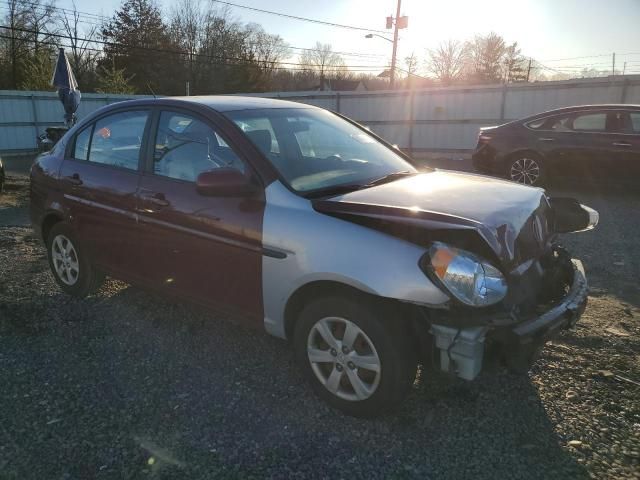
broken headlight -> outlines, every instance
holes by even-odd
[[[477,307],[492,305],[502,300],[507,292],[507,286],[505,278],[499,270],[488,262],[474,254],[436,241],[431,247],[421,262],[424,270],[458,300],[467,305]]]

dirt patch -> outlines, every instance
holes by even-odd
[[[25,175],[7,174],[4,187],[4,191],[0,196],[0,226],[4,225],[25,226],[30,224],[29,213],[28,209],[29,203],[29,178]]]

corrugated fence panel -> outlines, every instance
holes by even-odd
[[[415,94],[415,119],[420,120],[432,120],[451,121],[477,119],[492,119],[500,117],[500,104],[502,96],[501,90],[495,89],[488,89],[481,91],[426,92]]]
[[[25,146],[35,148],[35,142],[34,127],[30,126],[0,126],[0,145],[2,145],[3,150],[20,150],[25,149]]]
[[[64,111],[56,93],[48,92],[0,91],[0,152],[18,152],[35,150],[37,146],[36,137],[49,126],[58,126],[64,124]],[[108,104],[132,98],[148,98],[148,96],[122,96],[118,95],[108,96],[101,94],[83,94],[81,103],[77,113],[79,119]]]
[[[30,100],[26,99],[10,97],[2,100],[0,111],[0,124],[12,123],[33,122],[33,113],[30,107]]]
[[[608,103],[640,103],[640,76],[628,76],[526,84],[453,87],[441,87],[412,91],[326,92],[279,92],[250,95],[286,99],[338,111],[369,126],[386,140],[414,153],[434,151],[445,152],[458,152],[473,149],[477,140],[478,129],[483,126],[495,125],[549,110],[572,105]],[[41,132],[49,125],[62,125],[64,112],[54,92],[23,92],[7,91],[0,93],[0,152],[36,149],[36,131]],[[80,119],[107,104],[131,98],[144,98],[149,96],[127,96],[96,94],[84,94],[77,114]]]
[[[345,115],[359,121],[403,121],[409,119],[411,108],[410,104],[411,100],[410,96],[406,94],[390,94],[386,95],[347,95],[341,96],[340,103],[340,111]]]

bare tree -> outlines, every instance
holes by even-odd
[[[70,50],[69,61],[79,84],[86,89],[93,79],[95,72],[97,58],[99,57],[100,51],[96,48],[97,44],[92,41],[96,39],[98,32],[98,25],[91,25],[87,30],[81,30],[79,26],[81,22],[80,15],[76,8],[75,2],[72,2],[73,7],[73,11],[69,14],[65,12],[58,17],[63,31],[70,46]]]
[[[6,71],[10,72],[3,81],[3,88],[21,88],[25,81],[29,84],[35,83],[40,84],[40,79],[26,78],[36,73],[41,74],[49,62],[54,51],[52,47],[57,43],[56,39],[52,34],[56,34],[57,26],[54,16],[55,7],[54,0],[45,1],[39,0],[7,0],[7,13],[2,23],[8,27],[4,32],[4,37],[1,43],[1,56],[4,63],[8,63]]]
[[[187,70],[187,80],[193,84],[194,91],[198,89],[195,83],[197,77],[198,61],[198,56],[199,52],[202,47],[205,36],[207,13],[203,8],[201,4],[201,0],[180,0],[171,10],[169,21],[169,32],[171,37],[172,43],[185,53]]]
[[[245,28],[247,47],[252,56],[254,61],[264,70],[268,72],[272,72],[278,64],[286,58],[288,54],[288,44],[278,35],[270,34],[265,31],[261,25],[254,23],[248,23]]]
[[[331,44],[324,44],[316,42],[315,47],[301,54],[299,58],[299,62],[308,71],[319,76],[321,89],[323,88],[324,82],[326,76],[344,77],[346,73],[346,67],[344,61],[340,55],[333,51]]]
[[[413,51],[409,56],[405,57],[404,64],[406,68],[407,78],[407,86],[410,90],[412,88],[414,79],[417,73],[419,64],[419,59]]]
[[[436,49],[428,50],[428,54],[427,69],[444,85],[450,85],[457,82],[463,77],[468,58],[468,53],[465,45],[455,40],[448,40],[441,43]]]

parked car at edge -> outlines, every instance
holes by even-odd
[[[6,179],[5,169],[1,157],[0,159],[0,195],[3,191],[4,189],[5,177]]]
[[[479,172],[495,175],[528,185],[539,185],[558,176],[577,178],[626,178],[636,180],[640,171],[640,105],[587,105],[553,110],[495,127],[481,128],[476,149],[472,156],[474,166]]]
[[[476,175],[430,170],[420,171],[408,157],[356,123],[320,108],[277,100],[223,96],[126,101],[100,109],[70,130],[52,151],[36,160],[31,172],[31,214],[34,227],[46,244],[52,273],[64,292],[82,297],[99,287],[105,274],[202,304],[292,343],[298,363],[317,394],[329,403],[352,415],[373,416],[396,406],[410,391],[419,361],[429,366],[435,353],[441,369],[471,380],[480,372],[486,349],[495,349],[512,368],[524,369],[553,332],[575,325],[587,302],[587,287],[583,267],[558,245],[558,233],[592,228],[597,222],[597,213],[573,200],[548,198],[543,190]]]

